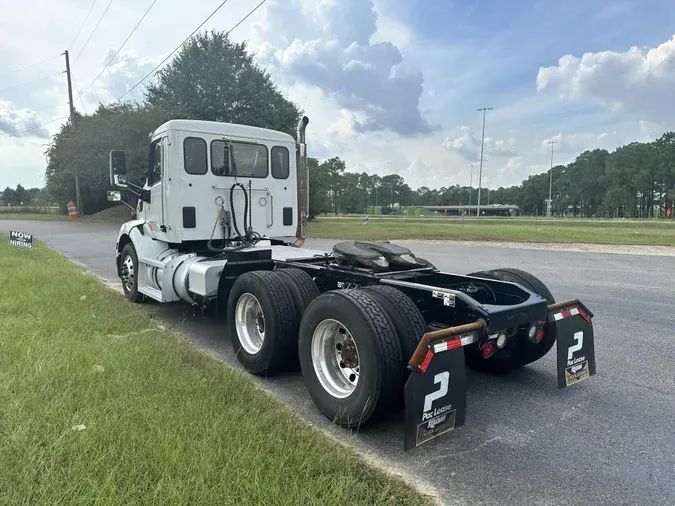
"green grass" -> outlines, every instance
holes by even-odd
[[[366,225],[362,225],[362,218],[322,218],[308,223],[308,236],[313,238],[390,240],[403,239],[428,239],[505,241],[612,244],[647,245],[675,245],[675,220],[616,220],[517,218],[394,218],[370,219]]]
[[[63,214],[43,213],[12,212],[0,212],[0,220],[22,220],[45,221],[68,220],[68,216]]]
[[[32,251],[7,247],[7,236],[0,237],[0,505],[105,504],[264,505],[428,504],[428,500],[398,480],[364,464],[353,452],[313,428],[259,388],[244,373],[213,360],[176,335],[162,330],[147,308],[133,305],[61,256],[38,243]],[[86,430],[71,430],[82,423]]]

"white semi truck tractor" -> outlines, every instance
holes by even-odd
[[[122,225],[116,243],[116,264],[126,298],[137,304],[149,299],[162,303],[182,301],[200,308],[224,312],[223,338],[230,340],[239,363],[252,374],[270,376],[298,362],[309,393],[319,409],[330,419],[346,427],[357,427],[400,408],[405,410],[404,447],[406,451],[464,424],[466,407],[465,364],[483,371],[496,372],[522,367],[541,358],[557,346],[557,387],[563,388],[586,379],[596,372],[591,311],[577,299],[557,303],[542,281],[519,269],[495,269],[466,275],[445,273],[401,246],[387,242],[345,241],[335,244],[330,252],[305,249],[309,189],[305,133],[309,120],[304,116],[298,126],[297,140],[286,133],[244,125],[196,120],[170,120],[150,134],[147,173],[144,183],[128,181],[124,150],[110,151],[110,200],[122,200],[134,212],[134,219]]]

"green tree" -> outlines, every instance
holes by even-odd
[[[14,191],[14,205],[24,205],[28,204],[29,200],[29,196],[27,190],[19,183]]]
[[[157,82],[149,86],[146,92],[146,103],[169,114],[194,119],[237,123],[284,131],[294,136],[301,113],[298,108],[281,94],[273,83],[268,73],[255,64],[245,42],[237,43],[230,41],[226,32],[214,32],[196,35],[187,42],[168,65],[159,71]]]
[[[148,145],[148,134],[165,121],[172,119],[171,115],[147,106],[127,103],[118,103],[106,107],[101,105],[92,115],[79,117],[74,128],[69,122],[55,135],[46,153],[48,162],[46,172],[47,189],[53,199],[65,208],[66,203],[76,199],[75,176],[79,176],[81,195],[85,214],[95,213],[109,206],[106,192],[109,188],[109,177],[108,173],[109,153],[111,149],[125,149],[129,179],[139,184],[143,184],[147,173]]]
[[[5,206],[10,205],[15,205],[15,190],[9,187],[6,187],[4,191],[2,193],[2,199],[4,203]]]

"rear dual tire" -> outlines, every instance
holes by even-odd
[[[289,368],[298,360],[309,395],[325,416],[344,427],[357,427],[403,405],[402,392],[408,373],[405,366],[426,329],[424,318],[411,300],[400,291],[391,287],[378,285],[352,290],[337,290],[320,294],[310,275],[299,269],[286,268],[273,271],[257,271],[244,274],[235,281],[231,291],[228,306],[228,321],[230,337],[239,362],[252,374],[270,375]]]
[[[309,305],[302,319],[298,344],[300,364],[306,386],[315,404],[327,418],[344,427],[352,428],[362,425],[372,418],[386,413],[396,404],[404,378],[405,371],[399,338],[389,313],[376,297],[363,289],[333,291],[322,294]]]
[[[228,331],[235,355],[242,366],[250,373],[263,376],[276,374],[284,369],[293,359],[296,353],[297,334],[299,322],[295,305],[291,291],[281,278],[273,271],[250,271],[238,277],[232,286],[228,299],[227,318]]]
[[[514,370],[541,359],[549,352],[555,343],[557,335],[555,325],[547,323],[543,340],[539,343],[532,343],[524,333],[526,331],[521,330],[515,341],[512,349],[499,351],[489,359],[482,359],[479,351],[472,349],[466,349],[466,362],[471,368],[483,372],[499,374]],[[542,281],[528,272],[513,268],[502,268],[468,274],[470,276],[516,283],[545,299],[549,305],[555,303],[554,297]]]

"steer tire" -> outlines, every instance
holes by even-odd
[[[314,402],[325,416],[341,426],[351,428],[358,427],[388,412],[397,401],[405,370],[399,341],[395,327],[384,307],[373,294],[359,289],[331,291],[322,294],[309,305],[302,319],[298,343],[300,364],[305,384]],[[333,360],[332,347],[326,347],[325,362],[313,359],[313,347],[319,352],[319,336],[314,336],[316,328],[322,323],[335,326],[336,334],[344,329],[351,335],[358,351],[359,375],[353,390],[340,395],[333,395],[321,382],[317,369],[321,371],[324,379],[329,368],[339,377],[341,369]]]
[[[141,303],[145,301],[145,296],[138,291],[138,268],[139,264],[137,254],[133,243],[129,242],[123,247],[121,254],[120,267],[120,280],[121,278],[121,272],[124,267],[125,261],[127,257],[131,258],[133,271],[131,274],[132,285],[130,289],[127,285],[122,279],[122,287],[126,298],[135,303]]]
[[[467,350],[467,364],[474,369],[484,372],[501,373],[516,369],[538,360],[547,354],[555,343],[557,335],[555,325],[547,323],[544,338],[541,343],[535,344],[528,340],[521,330],[512,349],[500,351],[489,359],[483,360],[476,350]],[[546,300],[549,305],[555,303],[555,299],[543,282],[528,272],[513,268],[501,268],[470,274],[470,275],[484,278],[516,283],[533,292]]]
[[[227,319],[228,331],[236,357],[245,369],[253,374],[264,376],[273,375],[288,367],[295,359],[297,352],[297,334],[299,322],[292,294],[285,282],[274,272],[261,270],[244,273],[236,279],[230,291],[227,310]],[[238,327],[244,333],[244,326],[238,326],[237,317],[237,307],[242,297],[250,299],[247,294],[253,296],[259,305],[263,319],[262,345],[257,350],[246,343],[246,338],[239,335]],[[255,324],[250,334],[255,334]]]
[[[319,289],[309,274],[302,270],[297,268],[279,268],[274,271],[284,282],[291,292],[295,305],[298,322],[300,321],[304,312],[311,302],[320,295]]]

